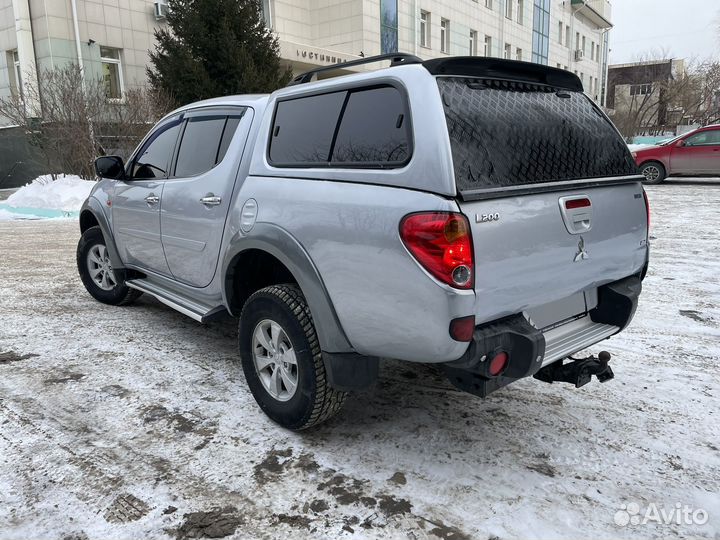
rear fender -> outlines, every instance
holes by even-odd
[[[322,279],[309,255],[297,240],[287,231],[275,225],[267,223],[255,223],[250,236],[246,237],[237,232],[231,240],[224,256],[222,268],[223,284],[222,290],[223,302],[230,312],[230,294],[233,284],[226,278],[238,255],[250,249],[262,250],[275,257],[286,266],[296,280],[308,303],[320,342],[321,348],[324,352],[337,353],[354,352],[342,328]]]

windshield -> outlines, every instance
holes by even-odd
[[[444,106],[451,147],[457,189],[461,192],[509,186],[520,186],[572,180],[637,175],[638,169],[624,141],[611,123],[583,93],[558,89],[536,84],[456,77],[441,77],[437,79]]]
[[[689,133],[685,133],[683,134],[682,134],[672,138],[658,143],[661,146],[665,146],[670,144],[678,140],[687,135],[689,135]]]

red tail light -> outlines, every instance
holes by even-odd
[[[647,195],[647,194],[643,188],[643,196],[645,204],[646,209],[647,223],[648,234],[649,234],[650,224],[651,221],[650,216],[650,210],[649,201]]]
[[[463,214],[448,212],[424,212],[405,215],[400,224],[400,236],[407,249],[428,272],[443,283],[459,289],[472,289],[474,284],[474,256],[469,222]]]

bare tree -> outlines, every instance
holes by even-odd
[[[638,135],[662,135],[668,132],[675,132],[678,125],[706,124],[716,119],[718,103],[716,97],[720,88],[720,64],[713,62],[703,62],[693,61],[687,62],[647,58],[630,68],[625,68],[625,73],[617,76],[613,106],[614,112],[613,121],[624,136],[628,138]]]
[[[122,100],[112,100],[107,98],[105,85],[101,79],[93,80],[83,79],[82,70],[74,63],[64,67],[46,71],[40,74],[37,87],[27,84],[23,89],[23,93],[0,99],[0,114],[24,130],[30,144],[39,149],[45,161],[45,166],[50,174],[60,172],[77,174],[87,179],[94,178],[93,161],[95,157],[109,149],[127,156],[158,118],[167,112],[172,101],[147,89],[134,89],[127,91]],[[29,103],[39,103],[43,115],[39,118],[25,105]]]

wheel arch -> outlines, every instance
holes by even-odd
[[[253,287],[262,287],[289,281],[297,284],[305,296],[312,315],[322,350],[330,352],[353,352],[352,347],[342,328],[331,300],[320,275],[309,255],[290,233],[272,224],[257,223],[252,231],[252,236],[246,237],[238,233],[232,238],[224,256],[222,268],[222,290],[223,300],[229,312],[238,316],[245,299],[254,292]],[[273,264],[268,272],[258,272],[258,265]],[[243,289],[243,283],[250,283],[251,287]]]
[[[80,211],[79,225],[81,234],[91,227],[95,226],[99,226],[104,237],[109,254],[110,259],[114,268],[119,269],[124,267],[111,232],[111,228],[101,204],[98,200],[91,196],[83,204]]]

